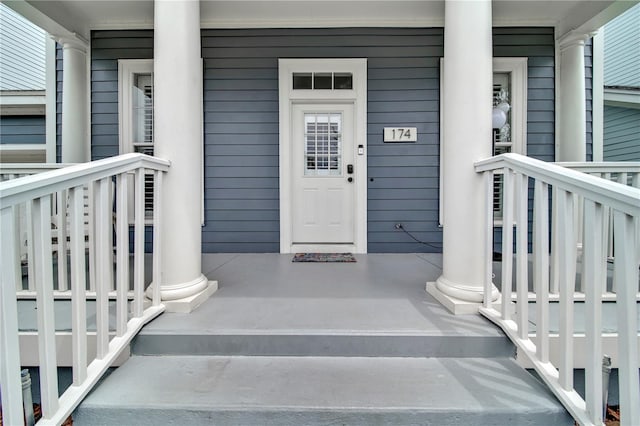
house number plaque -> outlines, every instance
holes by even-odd
[[[384,127],[384,137],[383,142],[388,143],[417,142],[417,127],[396,127],[392,128]]]

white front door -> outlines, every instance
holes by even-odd
[[[354,125],[353,104],[321,104],[304,103],[292,105],[291,129],[292,157],[292,243],[303,245],[334,245],[339,244],[350,245],[354,244],[355,167],[354,158]]]

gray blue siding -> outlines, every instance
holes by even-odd
[[[61,134],[62,122],[62,95],[63,59],[62,46],[56,42],[56,162],[61,164],[62,150]]]
[[[604,105],[604,161],[640,161],[640,109],[624,108]]]
[[[421,246],[393,228],[394,223],[401,222],[419,238],[440,247],[441,235],[438,225],[439,58],[443,55],[443,29],[360,29],[239,30],[204,30],[202,42],[205,71],[206,226],[203,231],[204,251],[279,251],[278,142],[278,58],[368,57],[368,217],[369,252],[388,251],[392,252],[436,250]],[[408,125],[418,127],[419,139],[415,144],[382,144],[382,127]]]
[[[119,154],[118,100],[118,59],[153,59],[153,30],[135,30],[133,31],[93,31],[91,43],[91,159],[95,160]]]
[[[640,87],[640,4],[637,4],[624,13],[606,24],[604,34],[604,86]]]
[[[300,29],[202,30],[202,54],[204,61],[205,201],[205,226],[203,230],[203,252],[275,252],[279,251],[278,138],[278,58],[368,57],[368,226],[369,252],[408,252],[441,251],[441,232],[438,226],[439,104],[439,62],[443,52],[443,32],[442,28],[422,29],[357,28],[353,29]],[[494,30],[495,56],[529,56],[528,154],[544,160],[554,160],[554,47],[553,28],[505,28]],[[117,94],[117,58],[152,58],[152,31],[94,31],[92,37],[92,159],[115,155],[118,151]],[[418,142],[410,144],[382,144],[382,127],[402,125],[418,127]],[[420,245],[392,226],[399,221],[418,238],[431,245]]]
[[[46,144],[45,127],[45,117],[41,115],[36,116],[4,116],[0,117],[0,144]]]
[[[593,39],[591,38],[585,42],[584,54],[585,66],[585,89],[586,111],[586,161],[592,161],[593,157]]]

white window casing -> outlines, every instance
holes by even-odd
[[[119,113],[119,154],[137,152],[152,155],[154,154],[153,145],[153,59],[119,59],[118,64],[118,91]],[[153,202],[153,178],[150,174],[145,180],[145,215],[150,223]],[[133,223],[133,184],[130,180],[129,220]]]

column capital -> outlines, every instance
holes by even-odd
[[[63,49],[73,49],[85,54],[87,53],[89,45],[88,41],[78,35],[74,33],[74,37],[58,37],[54,35],[51,36],[56,42],[62,45]]]
[[[556,39],[556,41],[559,47],[560,51],[562,51],[572,47],[585,45],[585,41],[595,35],[597,31],[596,32],[586,33],[578,32],[573,30]]]

